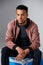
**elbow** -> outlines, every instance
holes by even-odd
[[[38,47],[40,47],[40,43],[39,42]]]

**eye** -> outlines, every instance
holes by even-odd
[[[18,14],[17,14],[18,16],[20,15]]]

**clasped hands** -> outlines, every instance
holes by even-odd
[[[24,50],[19,47],[16,48],[16,49],[18,53],[18,55],[16,57],[17,60],[23,60],[21,59],[25,58],[25,56],[29,53],[29,49],[26,49]]]

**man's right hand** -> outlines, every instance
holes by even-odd
[[[18,53],[18,54],[22,54],[23,53],[24,55],[25,52],[22,48],[18,47],[16,47],[16,49]]]

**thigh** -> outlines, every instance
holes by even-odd
[[[25,58],[39,58],[37,57],[41,58],[42,52],[38,49],[37,49],[33,51],[28,53]]]
[[[31,58],[29,59],[33,58],[33,52],[29,52],[26,56],[25,58]]]
[[[1,53],[2,55],[7,56],[14,56],[14,57],[18,54],[16,50],[12,50],[9,48],[5,46],[5,47],[2,48]]]
[[[42,54],[40,50],[39,49],[35,49],[37,50],[34,50],[33,55],[33,61],[32,65],[40,65],[41,60],[41,56]]]
[[[41,57],[42,53],[39,49],[35,49],[37,50],[34,50],[33,55],[33,57]]]

